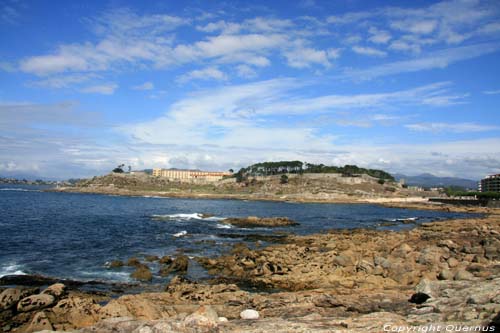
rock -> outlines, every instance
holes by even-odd
[[[51,295],[47,294],[39,294],[30,296],[23,298],[18,304],[16,309],[20,312],[25,312],[42,309],[51,305],[55,302],[55,297]]]
[[[70,296],[61,300],[52,308],[52,311],[58,320],[61,322],[69,323],[75,327],[84,327],[92,325],[98,321],[99,317],[98,313],[101,308],[95,301],[90,298],[86,298],[74,296]]]
[[[33,290],[14,288],[8,288],[3,291],[0,295],[0,311],[7,310],[13,307],[22,299],[30,295],[30,291],[32,291]]]
[[[137,280],[144,281],[151,281],[153,277],[151,270],[145,265],[141,265],[137,267],[137,269],[133,272],[132,272],[130,276],[135,279]]]
[[[353,265],[353,258],[347,255],[341,254],[342,255],[338,255],[333,258],[333,264],[337,265],[338,266],[342,266],[344,267]]]
[[[254,320],[259,319],[259,312],[255,310],[251,309],[245,309],[247,310],[243,310],[240,314],[240,318],[246,320]]]
[[[452,280],[453,278],[453,274],[450,270],[446,269],[442,269],[444,270],[441,270],[437,277],[440,280]]]
[[[172,261],[170,265],[164,266],[161,268],[159,274],[162,276],[166,276],[174,272],[178,273],[183,274],[187,273],[187,271],[189,263],[189,259],[186,255],[181,255],[176,258]]]
[[[129,258],[126,264],[128,266],[133,266],[137,267],[141,265],[140,261],[137,258],[133,257],[131,258]]]
[[[219,324],[220,323],[228,322],[228,319],[225,317],[219,317],[218,320]]]
[[[474,275],[471,273],[463,269],[459,270],[458,270],[454,276],[454,280],[472,280],[474,279]]]
[[[159,260],[159,257],[155,255],[146,255],[145,258],[145,260],[149,262],[153,262]]]
[[[172,260],[170,256],[164,256],[160,258],[159,261],[160,264],[167,264],[167,265],[171,264],[173,260]]]
[[[234,225],[234,226],[250,228],[255,227],[274,227],[289,226],[298,225],[298,223],[286,217],[276,217],[262,218],[254,216],[248,216],[250,217],[236,218],[227,218],[221,221],[222,223]]]
[[[28,327],[26,330],[27,333],[36,332],[43,330],[48,330],[52,331],[53,327],[47,315],[44,311],[42,311],[35,314]]]
[[[459,262],[455,258],[451,257],[447,260],[448,265],[450,268],[454,268],[454,267],[458,266]]]
[[[124,264],[121,260],[114,260],[110,262],[108,267],[111,268],[119,268],[125,265]]]
[[[64,284],[60,283],[56,283],[56,284],[51,285],[44,290],[43,289],[42,294],[48,294],[53,296],[57,299],[62,297],[65,293],[66,291],[66,287]]]
[[[191,327],[195,326],[196,327],[202,327],[209,328],[216,327],[219,321],[218,313],[210,306],[202,306],[196,311],[184,319],[184,324]]]
[[[417,294],[420,293],[426,294],[431,297],[435,296],[434,295],[434,294],[431,281],[428,280],[428,279],[422,278],[415,288],[415,290]]]

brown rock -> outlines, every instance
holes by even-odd
[[[471,273],[463,269],[459,269],[454,276],[454,280],[472,280],[474,279],[474,275]]]
[[[8,288],[3,291],[0,295],[0,311],[6,310],[11,308],[15,306],[20,300],[30,295],[34,290],[14,288]]]
[[[145,258],[146,261],[151,262],[158,261],[159,259],[159,257],[155,255],[146,255]]]
[[[64,284],[60,283],[56,283],[56,284],[51,285],[44,290],[43,289],[42,294],[48,294],[53,296],[57,299],[62,297],[65,293],[66,291],[66,287]]]
[[[43,311],[36,313],[26,330],[27,333],[36,332],[44,330],[48,330],[52,331],[53,327],[47,315],[44,311]]]
[[[217,313],[212,307],[207,305],[208,306],[202,306],[196,311],[184,319],[184,324],[189,327],[195,327],[212,328],[218,326],[219,318]]]
[[[60,323],[67,323],[76,328],[85,327],[95,324],[99,318],[99,311],[101,308],[93,299],[74,296],[71,296],[58,302],[52,309],[52,311]]]
[[[276,217],[262,218],[254,216],[248,216],[250,217],[236,218],[228,218],[221,221],[222,223],[229,224],[240,227],[245,227],[249,228],[254,227],[272,227],[289,226],[298,225],[298,223],[286,217]]]
[[[120,260],[114,260],[110,262],[109,267],[110,268],[118,268],[124,266],[124,263]]]
[[[131,258],[129,258],[126,264],[128,266],[133,266],[137,267],[141,265],[140,261],[137,258],[133,257]]]
[[[17,310],[20,312],[25,312],[42,309],[51,305],[55,302],[55,297],[51,295],[47,294],[36,294],[38,295],[33,295],[22,299],[17,305]]]
[[[172,260],[170,256],[164,256],[160,258],[159,261],[160,264],[167,264],[167,265],[171,264],[173,260]]]
[[[151,281],[153,277],[152,273],[148,266],[144,265],[139,265],[134,272],[132,272],[130,276],[135,279],[137,280],[144,281]]]
[[[171,263],[171,264],[163,266],[160,270],[159,274],[162,276],[166,276],[170,274],[175,272],[180,274],[184,274],[188,272],[187,271],[189,264],[189,259],[186,255],[181,255],[174,259]]]

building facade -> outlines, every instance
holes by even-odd
[[[482,192],[500,192],[500,174],[496,174],[494,175],[490,175],[480,181],[479,187],[479,191]]]
[[[231,176],[233,173],[225,172],[214,172],[195,170],[168,169],[167,169],[153,169],[152,175],[156,177],[160,177],[167,178],[170,180],[181,181],[199,181],[214,182],[222,179],[227,176]]]

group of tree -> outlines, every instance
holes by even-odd
[[[280,161],[278,162],[265,162],[257,163],[241,169],[233,175],[236,178],[237,182],[241,182],[249,177],[291,174],[316,173],[339,173],[348,177],[364,174],[366,174],[384,181],[395,181],[394,177],[390,174],[382,170],[361,168],[355,165],[346,165],[342,167],[333,166],[329,166],[322,164],[305,163],[300,161]]]
[[[474,197],[480,199],[500,199],[500,193],[496,192],[484,192],[472,191],[456,190],[458,189],[451,187],[449,187],[445,189],[445,193],[450,197]]]

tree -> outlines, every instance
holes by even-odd
[[[232,168],[228,170],[230,173],[234,173],[234,170]]]
[[[282,174],[284,175],[281,175],[280,179],[280,183],[283,184],[287,184],[288,182],[288,176],[286,174]]]
[[[385,182],[385,180],[383,179],[379,179],[378,182],[378,184],[383,185]]]
[[[118,166],[111,171],[114,173],[123,173],[124,171],[123,169],[125,165],[123,164],[122,164]]]

